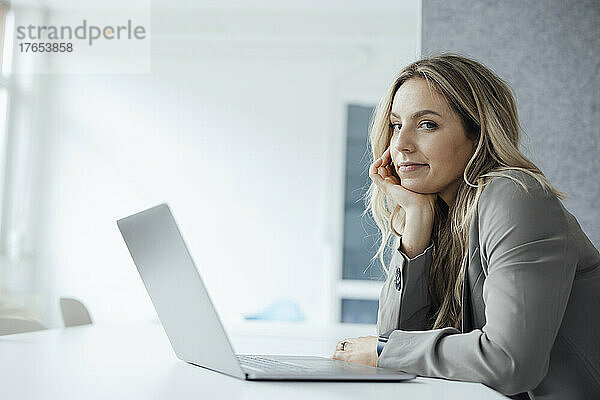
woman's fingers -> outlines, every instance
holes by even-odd
[[[349,338],[338,342],[336,346],[335,350],[331,358],[341,360],[346,360],[351,353],[352,347],[353,349],[354,340],[353,338]]]
[[[391,159],[391,149],[389,146],[384,152],[381,157],[374,161],[369,168],[369,177],[381,192],[392,198],[392,200],[405,210],[412,209],[416,209],[434,212],[437,194],[418,193],[407,189],[403,186],[399,175]]]
[[[384,193],[388,193],[391,188],[390,185],[400,185],[400,179],[394,169],[393,163],[391,162],[390,147],[388,147],[382,155],[381,157],[374,161],[369,170],[369,176],[374,182]]]
[[[348,344],[348,341],[346,340],[342,340],[336,344],[336,349],[337,351],[341,351],[345,350]]]
[[[379,174],[379,165],[378,165],[381,161],[381,159],[377,159],[369,168],[369,176],[371,176],[371,177]]]
[[[394,165],[388,165],[386,169],[387,171],[387,175],[388,177],[392,177],[394,183],[399,185],[400,184],[400,180],[398,175],[393,166]]]
[[[380,166],[382,158],[380,158],[373,163],[369,169],[369,176],[374,182],[382,191],[387,192],[388,188],[387,185],[390,184],[399,185],[400,181],[395,174],[391,172],[390,166],[384,167]]]
[[[393,176],[392,169],[393,168],[389,165],[386,165],[385,170],[386,175],[389,176]]]
[[[382,156],[384,166],[387,166],[391,164],[391,147],[388,147]]]
[[[378,167],[376,167],[376,163],[373,163],[369,169],[369,176],[373,181],[381,190],[385,192],[386,191],[386,187],[385,186],[387,182],[385,182],[384,178],[379,174]]]
[[[384,180],[394,185],[398,185],[401,183],[395,177],[391,176],[390,177],[386,177]]]
[[[386,167],[379,167],[378,170],[378,174],[384,178],[384,179],[389,176],[389,175],[388,171]]]
[[[379,166],[379,173],[383,178],[395,176],[393,169],[393,164],[391,158],[391,151],[389,146],[382,155],[380,159],[381,159],[381,162]]]

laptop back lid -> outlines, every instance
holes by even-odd
[[[161,204],[117,221],[117,224],[177,357],[193,364],[243,379],[246,375],[242,370],[226,333],[167,204]]]

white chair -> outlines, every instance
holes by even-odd
[[[17,317],[0,317],[0,336],[41,330],[45,330],[47,328],[40,323],[36,321]]]
[[[78,300],[73,298],[60,298],[60,305],[63,319],[65,327],[69,327],[76,326],[92,324],[92,320],[88,311],[84,304]]]

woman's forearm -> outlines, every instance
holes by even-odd
[[[433,227],[433,216],[430,212],[422,211],[409,211],[406,211],[405,227],[402,237],[401,249],[409,258],[413,258],[424,251],[429,246]]]

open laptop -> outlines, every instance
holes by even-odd
[[[414,379],[415,375],[317,356],[271,355],[236,355],[173,217],[168,205],[161,204],[117,221],[118,226],[177,357],[189,363],[238,378],[250,380],[277,380],[344,381],[348,380],[369,381],[400,381]]]

